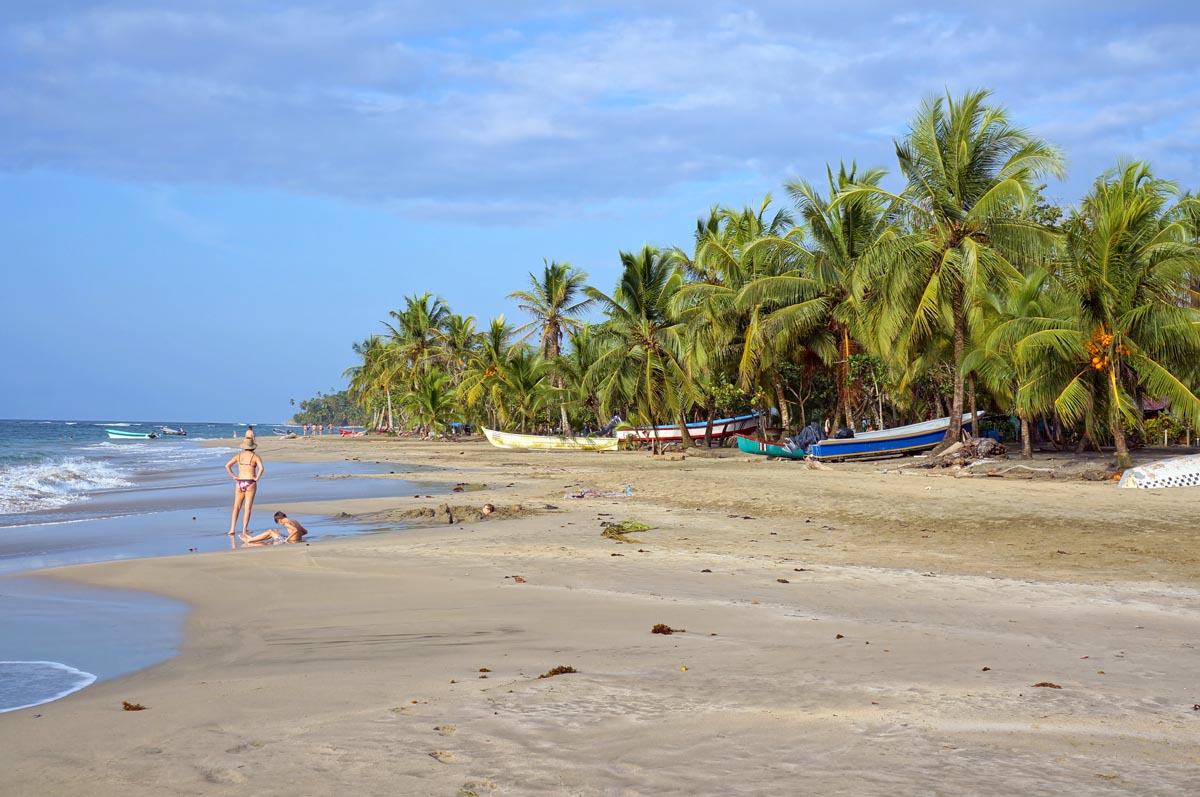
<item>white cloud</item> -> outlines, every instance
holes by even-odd
[[[483,221],[537,218],[531,207],[569,214],[620,197],[651,196],[683,183],[751,167],[772,183],[802,175],[819,180],[827,161],[892,166],[892,140],[925,94],[989,86],[1017,121],[1058,143],[1074,161],[1070,193],[1077,193],[1123,152],[1153,153],[1184,184],[1200,184],[1195,158],[1177,152],[1183,141],[1174,131],[1198,127],[1200,90],[1191,77],[1190,53],[1198,25],[1186,13],[1152,18],[1115,6],[1104,15],[1080,13],[1095,4],[1058,5],[1049,10],[1018,2],[976,17],[950,6],[897,15],[889,3],[861,4],[852,11],[763,2],[728,10],[723,4],[662,4],[646,15],[636,6],[575,6],[549,14],[516,6],[441,9],[383,4],[349,12],[327,3],[293,3],[282,10],[250,11],[235,1],[172,9],[120,1],[92,8],[50,4],[40,17],[31,5],[0,16],[0,61],[9,77],[0,87],[0,168],[45,167],[133,180],[221,183],[388,202],[417,215],[473,216]],[[705,200],[741,203],[747,197],[712,197]]]

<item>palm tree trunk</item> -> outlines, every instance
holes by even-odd
[[[571,437],[571,430],[565,406],[565,404],[561,404],[559,405],[561,420],[561,426],[564,436]]]
[[[391,397],[390,387],[388,387],[386,392],[387,394],[387,399],[388,425],[390,429],[395,430],[393,414],[392,395]]]
[[[981,437],[978,425],[977,403],[976,382],[974,371],[968,375],[968,384],[969,410],[972,423],[972,435],[975,437]]]
[[[711,447],[712,443],[713,422],[714,422],[716,410],[715,399],[710,396],[706,400],[705,408],[706,412],[706,424],[704,438],[704,443],[706,448]]]
[[[787,402],[782,379],[777,369],[772,374],[773,379],[773,383],[780,412],[780,417],[782,426],[780,440],[785,439],[792,426],[791,412]]]
[[[949,417],[949,423],[943,439],[933,451],[934,455],[938,454],[961,438],[964,399],[964,381],[962,367],[965,345],[965,309],[963,305],[963,288],[956,285],[953,292],[953,346],[954,352],[953,375],[953,394]]]
[[[687,419],[685,411],[681,408],[679,411],[679,426],[681,434],[681,444],[684,449],[695,447],[695,443],[687,426]]]
[[[1027,413],[1023,410],[1018,412],[1020,427],[1022,447],[1022,459],[1032,459],[1032,445],[1030,421]]]
[[[844,326],[840,328],[841,334],[841,360],[839,364],[838,380],[839,402],[843,414],[846,428],[854,429],[850,396],[850,340],[848,328]]]
[[[1133,463],[1128,448],[1120,410],[1119,393],[1117,385],[1116,366],[1109,368],[1109,378],[1111,390],[1110,406],[1110,423],[1112,430],[1117,457],[1117,468],[1122,471],[1132,467]]]

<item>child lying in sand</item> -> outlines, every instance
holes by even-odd
[[[270,541],[293,543],[299,543],[309,532],[297,521],[288,517],[285,513],[279,511],[274,514],[274,521],[280,524],[281,530],[271,529],[252,537],[243,533],[242,540],[244,544],[264,544]]]

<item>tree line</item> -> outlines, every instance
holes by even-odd
[[[637,424],[685,423],[754,408],[777,421],[785,435],[817,416],[853,428],[866,421],[881,427],[949,414],[946,444],[959,438],[963,414],[984,408],[1017,418],[1023,451],[1029,457],[1035,436],[1062,446],[1114,444],[1120,467],[1129,467],[1129,442],[1143,433],[1143,402],[1166,400],[1171,416],[1190,429],[1200,420],[1200,244],[1200,203],[1140,162],[1121,162],[1097,178],[1076,206],[1064,209],[1045,201],[1045,179],[1064,176],[1064,157],[1054,146],[1015,124],[986,91],[926,98],[894,147],[902,189],[885,190],[883,169],[861,170],[853,163],[829,167],[821,185],[802,180],[786,185],[790,205],[777,207],[769,195],[753,208],[714,207],[697,223],[690,248],[649,246],[621,253],[618,283],[607,292],[588,283],[588,274],[564,262],[549,261],[511,296],[530,320],[518,327],[497,316],[482,329],[431,293],[408,296],[377,333],[355,345],[348,393],[377,428],[421,425],[435,431],[457,421],[525,431],[553,428],[564,433],[601,427],[614,412]]]

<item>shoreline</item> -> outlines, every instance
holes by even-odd
[[[690,793],[777,790],[801,783],[811,793],[989,792],[1001,783],[1011,792],[1169,793],[1199,782],[1192,755],[1197,582],[1186,490],[1119,491],[1104,484],[875,475],[866,464],[829,472],[746,458],[655,460],[644,454],[521,454],[465,443],[259,441],[267,464],[296,457],[460,466],[456,481],[489,487],[447,499],[406,496],[296,504],[296,512],[366,518],[439,503],[521,505],[520,516],[242,552],[80,565],[38,575],[144,590],[191,604],[181,655],[161,665],[91,687],[56,703],[0,716],[0,747],[15,793],[147,794],[245,788],[264,795],[351,788],[402,793]],[[656,526],[624,543],[600,537],[601,522],[630,519]],[[582,486],[613,492],[631,483],[633,498],[563,499]],[[543,680],[536,677],[562,664],[579,672]],[[144,712],[121,712],[122,699],[145,704]],[[687,632],[650,634],[658,622]],[[407,473],[418,484],[434,475]]]

